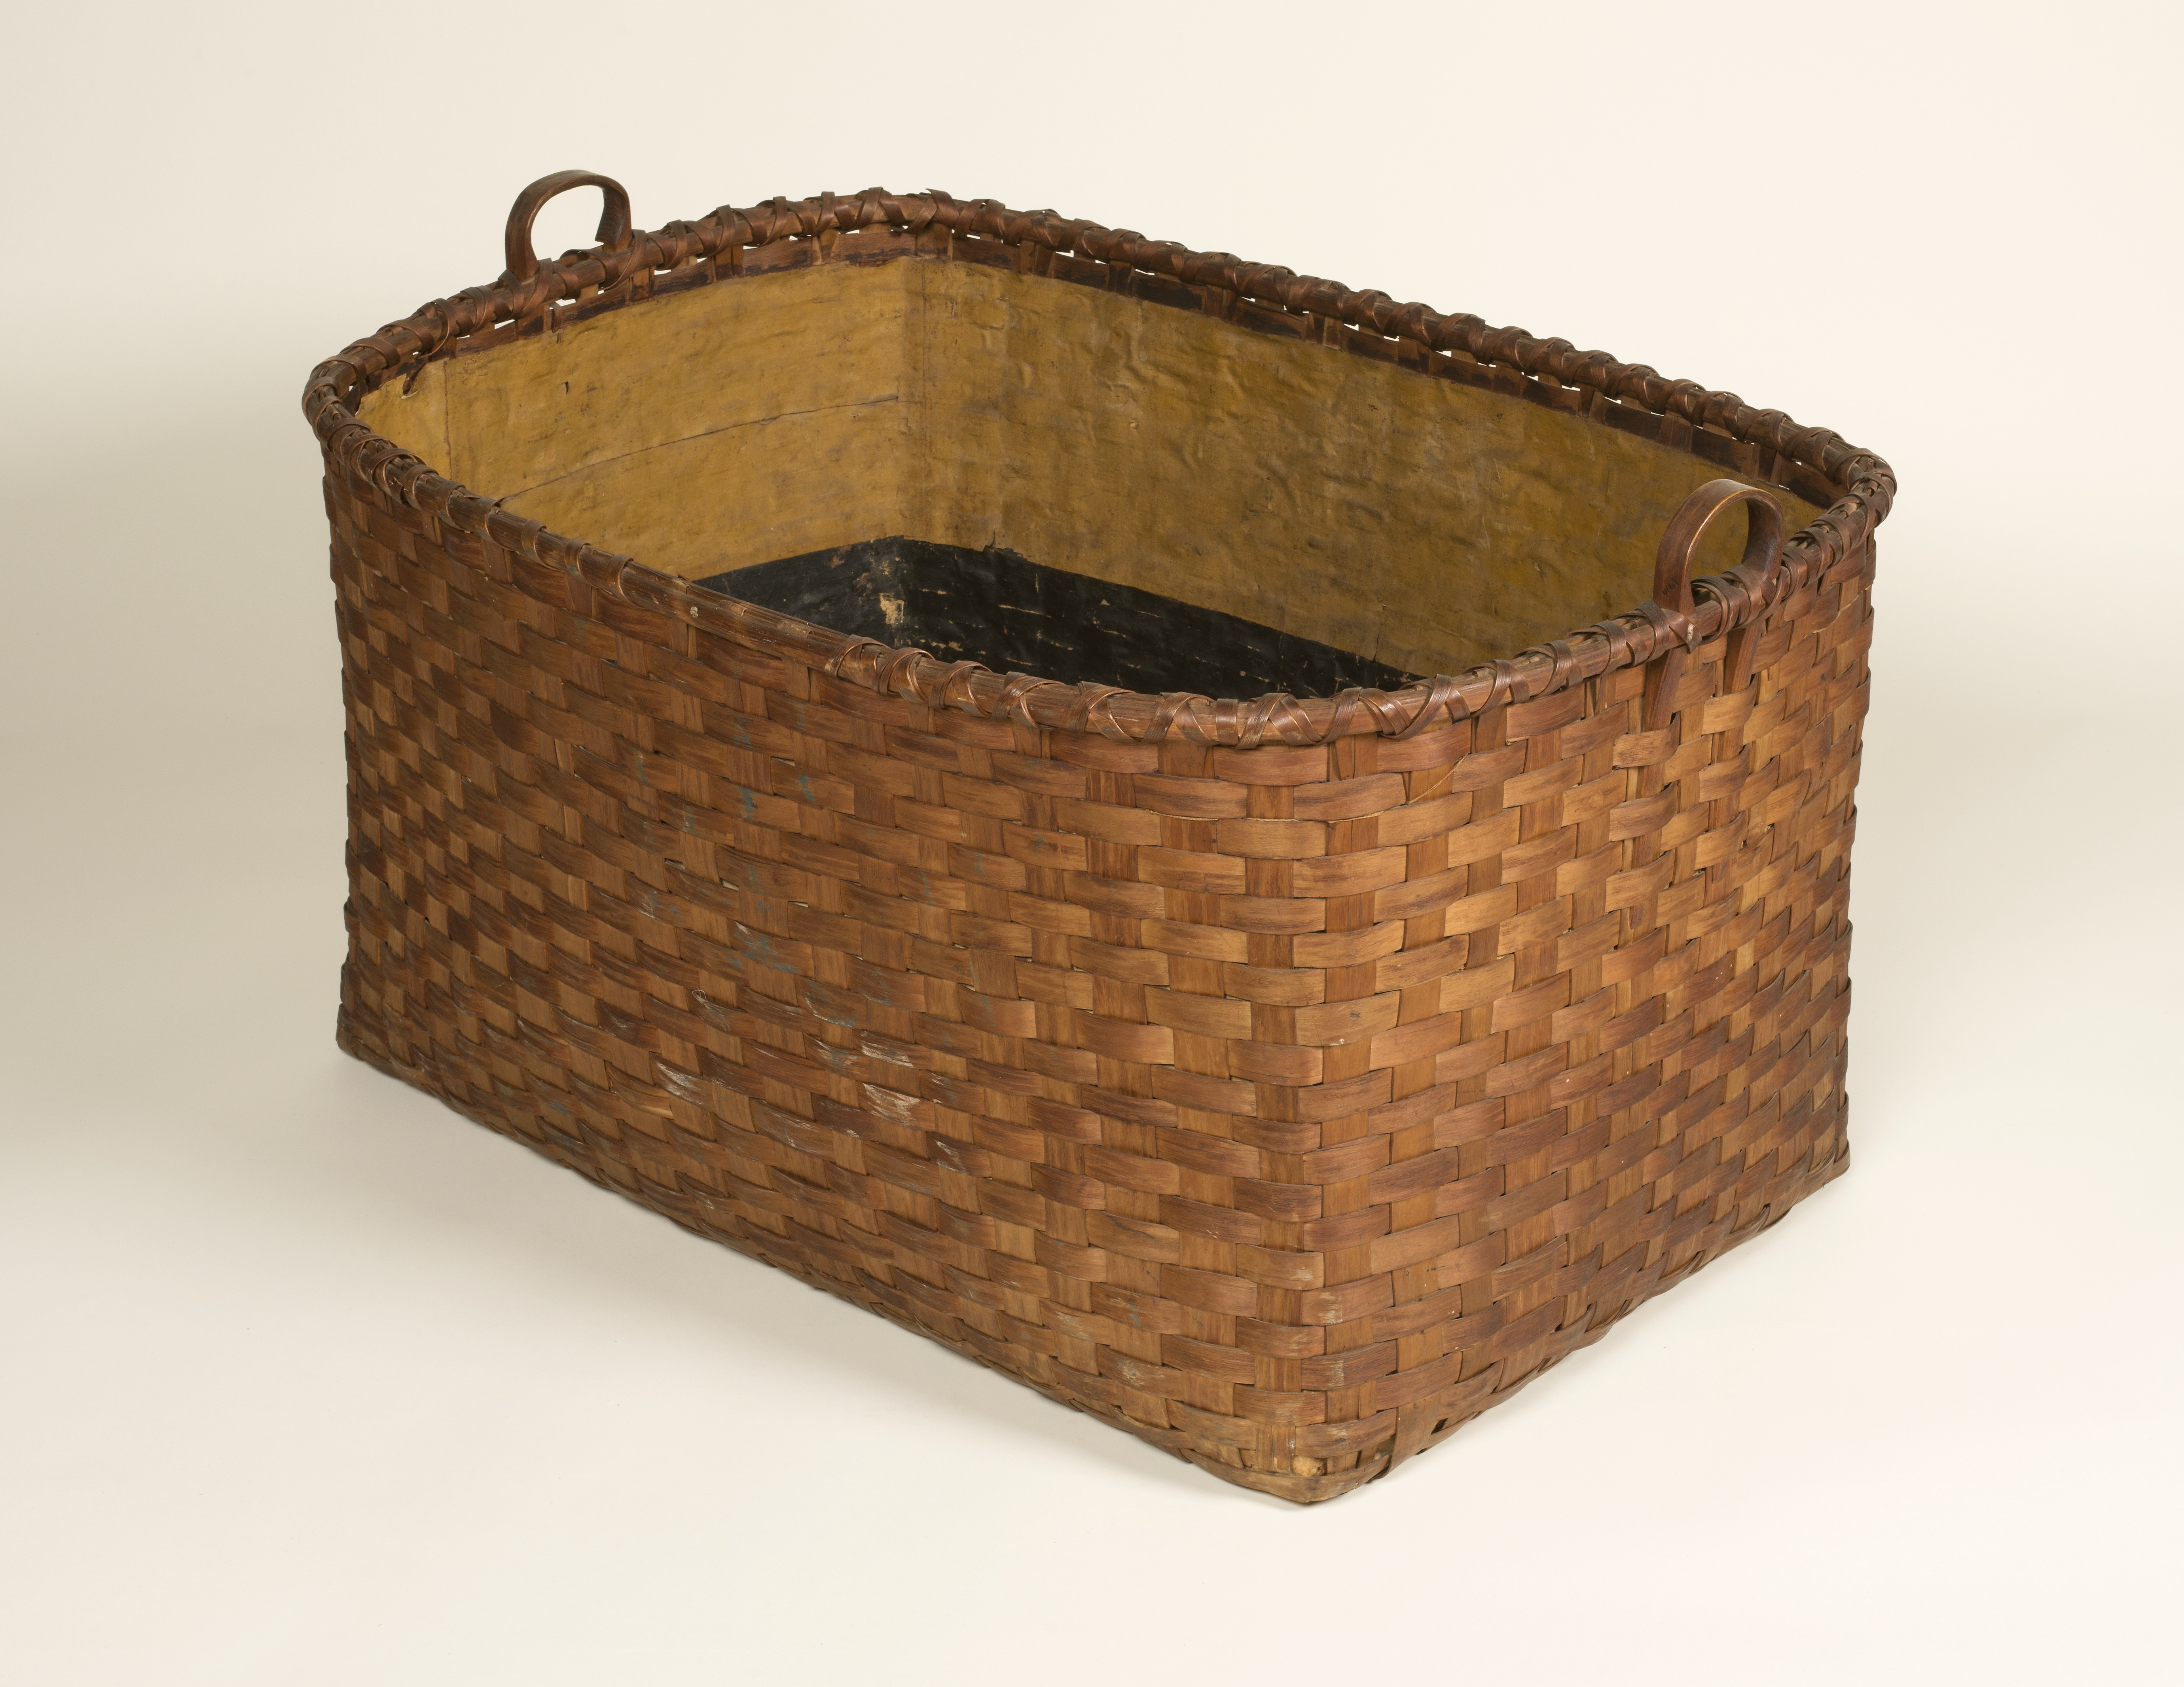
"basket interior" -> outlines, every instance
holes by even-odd
[[[1156,304],[982,265],[909,258],[781,271],[682,292],[430,365],[365,396],[361,418],[453,478],[560,531],[838,628],[1050,677],[1238,695],[1283,688],[1303,695],[1466,668],[1631,607],[1648,595],[1659,532],[1689,490],[1724,471],[1684,451],[1533,402]],[[1743,537],[1733,522],[1702,548],[1700,573],[1733,565]],[[1793,530],[1819,512],[1781,491]]]

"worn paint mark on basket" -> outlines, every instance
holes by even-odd
[[[1329,695],[1350,684],[1396,690],[1415,676],[1364,656],[1214,610],[1069,570],[1047,567],[1000,546],[978,550],[892,536],[740,569],[699,582],[705,586],[844,633],[924,649],[940,660],[976,660],[997,673],[1023,672],[1158,692],[1179,690],[1219,697],[1284,691],[1299,695]]]

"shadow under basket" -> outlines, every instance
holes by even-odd
[[[564,171],[518,198],[500,281],[426,305],[315,370],[304,406],[324,447],[347,713],[351,828],[342,1047],[606,1186],[1240,1483],[1296,1501],[1328,1499],[1393,1470],[1844,1169],[1848,869],[1869,639],[1875,533],[1895,488],[1887,465],[1820,429],[1563,343],[1050,214],[880,191],[733,209],[642,234],[612,181]],[[547,198],[582,185],[604,193],[598,246],[539,264],[528,231]]]

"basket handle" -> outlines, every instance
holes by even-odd
[[[1658,556],[1652,603],[1674,627],[1686,628],[1696,606],[1691,572],[1694,555],[1700,539],[1714,520],[1736,504],[1747,506],[1747,535],[1742,557],[1732,571],[1758,601],[1763,601],[1780,562],[1786,529],[1780,500],[1766,489],[1719,478],[1697,487],[1680,505],[1664,529]],[[1687,666],[1687,651],[1674,646],[1647,665],[1643,722],[1648,729],[1666,726],[1673,714],[1673,694]],[[1734,629],[1725,656],[1725,690],[1740,691],[1748,682],[1759,630],[1756,622]]]
[[[571,188],[589,186],[601,188],[604,204],[595,237],[610,251],[621,251],[629,245],[633,230],[628,194],[620,183],[600,174],[578,170],[567,170],[548,175],[530,184],[516,197],[508,219],[505,235],[506,282],[526,282],[535,276],[539,265],[532,247],[532,232],[537,214],[549,200]]]

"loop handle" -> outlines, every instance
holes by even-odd
[[[1780,501],[1771,492],[1727,478],[1716,478],[1696,488],[1679,507],[1664,529],[1658,556],[1652,596],[1646,610],[1691,645],[1697,638],[1690,619],[1696,608],[1691,569],[1698,541],[1714,519],[1738,503],[1747,505],[1747,535],[1742,558],[1730,573],[1741,579],[1755,603],[1763,604],[1780,561],[1786,526]],[[1674,694],[1688,664],[1687,649],[1671,648],[1646,665],[1642,719],[1648,729],[1667,726],[1674,713]],[[1725,692],[1742,690],[1750,681],[1760,629],[1756,621],[1730,633],[1722,679]]]
[[[1717,478],[1698,487],[1683,501],[1664,529],[1657,560],[1652,600],[1663,609],[1688,617],[1696,607],[1692,589],[1691,564],[1699,539],[1715,518],[1737,503],[1747,504],[1747,536],[1743,555],[1736,570],[1753,590],[1763,594],[1780,561],[1786,533],[1785,518],[1780,501],[1771,492],[1727,478]]]
[[[620,183],[600,174],[570,169],[547,176],[530,184],[516,198],[507,221],[504,245],[506,268],[503,281],[512,284],[527,282],[536,275],[539,265],[532,248],[532,230],[537,214],[549,200],[570,189],[588,186],[601,188],[604,198],[603,213],[595,237],[608,251],[626,250],[632,240],[632,226],[629,197]]]

